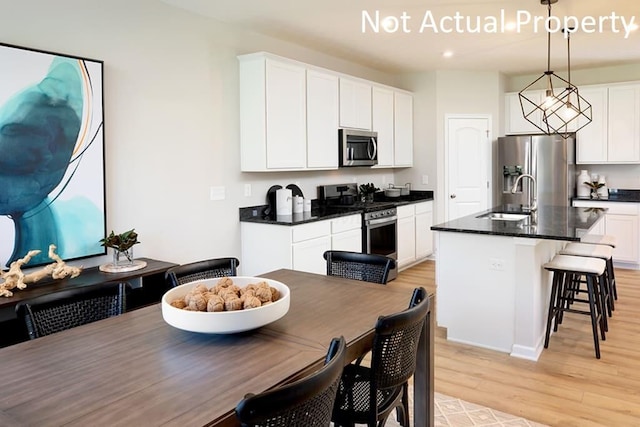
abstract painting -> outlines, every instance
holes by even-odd
[[[38,249],[42,252],[29,262],[29,267],[50,263],[48,256],[49,245],[54,243],[58,255],[65,260],[69,260],[105,254],[107,250],[98,243],[106,234],[105,201],[103,87],[103,61],[94,60],[0,43],[0,261],[6,266],[31,250]]]

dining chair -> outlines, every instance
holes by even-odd
[[[323,256],[326,261],[327,275],[341,277],[351,279],[382,284],[386,284],[391,269],[395,268],[395,261],[385,256],[373,254],[368,254],[357,252],[341,251],[332,250],[324,252]]]
[[[237,268],[240,263],[237,258],[227,257],[200,261],[173,267],[167,270],[165,274],[165,278],[167,285],[171,288],[190,282],[214,278],[237,275]]]
[[[237,417],[243,427],[329,427],[331,420],[331,416],[342,371],[346,352],[346,342],[343,336],[332,340],[328,349],[324,366],[315,372],[290,384],[259,394],[247,394],[243,400],[239,402],[235,409]]]
[[[24,301],[18,303],[15,308],[17,317],[24,322],[30,339],[34,339],[82,325],[122,314],[126,308],[126,295],[127,283],[113,281],[94,286],[88,286],[47,294]]]
[[[370,427],[383,426],[392,411],[396,410],[398,423],[404,427],[409,427],[409,405],[408,382],[415,372],[417,360],[418,343],[429,308],[429,300],[426,290],[422,287],[414,289],[409,308],[401,312],[378,318],[375,329],[370,367],[364,366],[357,361],[345,367],[341,379],[332,416],[335,427],[353,426],[355,424],[365,424]]]

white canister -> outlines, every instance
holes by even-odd
[[[311,199],[305,198],[303,202],[303,212],[311,212]]]
[[[294,214],[302,213],[303,211],[303,197],[299,196],[294,196],[293,199],[292,210]]]
[[[597,190],[598,196],[601,198],[608,198],[609,195],[605,177],[604,175],[600,175],[599,178],[598,182],[604,185]]]
[[[586,198],[590,198],[591,188],[586,184],[583,182],[591,182],[591,178],[587,170],[581,170],[581,171],[577,178],[576,185],[577,193],[577,197]]]
[[[276,192],[276,213],[278,216],[287,215],[292,215],[292,189],[278,189]]]

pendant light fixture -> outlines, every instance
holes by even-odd
[[[570,40],[569,36],[572,29],[564,29],[567,33],[568,81],[553,72],[550,65],[551,31],[547,31],[547,70],[539,77],[519,92],[520,103],[524,118],[546,134],[559,134],[566,139],[574,132],[590,123],[592,119],[591,105],[579,95],[578,88],[570,82]],[[551,4],[557,3],[558,0],[540,0],[541,4],[546,4],[548,8],[548,18],[551,19]],[[541,100],[539,96],[540,92],[535,86],[540,82],[544,83],[545,87]]]

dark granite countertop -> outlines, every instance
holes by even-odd
[[[239,218],[241,222],[252,222],[257,223],[289,226],[336,218],[356,214],[361,214],[362,210],[344,209],[333,207],[329,209],[320,204],[314,199],[312,202],[312,208],[311,212],[306,212],[289,216],[264,216],[263,213],[267,205],[262,205],[249,207],[239,208]],[[426,191],[412,190],[409,195],[392,198],[385,197],[383,193],[376,194],[375,201],[392,203],[396,206],[400,206],[415,203],[430,201],[434,199],[433,191]]]
[[[519,206],[511,205],[501,205],[488,210],[440,224],[432,226],[431,230],[438,231],[493,235],[554,240],[579,241],[581,236],[587,232],[605,213],[607,209],[551,206],[542,206],[538,208],[537,217],[535,224],[528,218],[522,221],[501,221],[478,217],[488,213],[495,212],[523,213]]]
[[[595,199],[579,197],[575,197],[571,200],[576,201],[596,201],[619,202],[629,202],[640,203],[640,190],[627,190],[620,189],[616,190],[610,190],[608,198]]]

